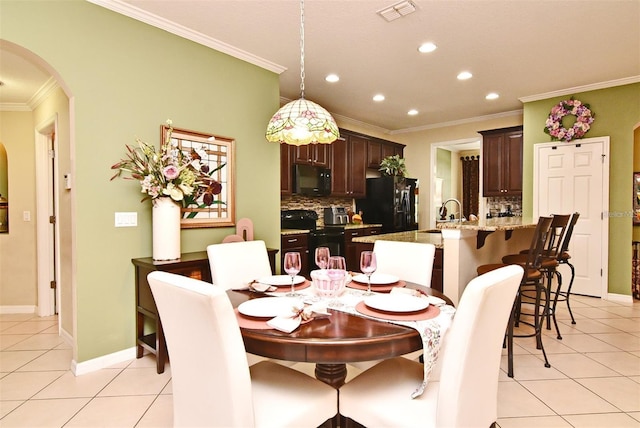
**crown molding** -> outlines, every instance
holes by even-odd
[[[91,3],[153,26],[192,41],[229,55],[275,73],[280,74],[288,69],[287,68],[237,48],[218,40],[197,32],[158,16],[142,10],[136,7],[119,0],[86,0]]]
[[[528,96],[520,98],[518,99],[524,103],[537,101],[552,98],[569,95],[579,92],[584,92],[631,84],[640,82],[640,76],[632,76],[630,77],[597,83],[569,88],[545,93]]]
[[[33,110],[25,103],[0,103],[0,111],[3,112],[28,112]]]
[[[59,87],[57,80],[52,76],[45,82],[27,102],[27,104],[30,108],[30,110],[35,110],[53,91]]]
[[[516,110],[489,115],[480,116],[458,120],[427,125],[423,126],[389,131],[389,134],[393,135],[398,134],[410,133],[453,126],[490,120],[516,116],[523,114],[523,110]]]

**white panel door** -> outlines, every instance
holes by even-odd
[[[608,139],[597,138],[567,143],[556,143],[535,145],[534,170],[534,216],[579,212],[580,216],[573,233],[570,244],[569,251],[576,273],[571,293],[601,297],[607,292],[606,284],[608,236],[606,230],[607,219],[602,214],[607,210],[608,200]],[[562,269],[563,287],[566,291],[570,277],[569,270]]]

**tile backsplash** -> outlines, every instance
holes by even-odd
[[[348,210],[355,210],[354,200],[350,198],[324,197],[314,197],[301,195],[281,196],[281,210],[300,209],[313,210],[317,212],[318,216],[317,226],[320,227],[324,225],[324,208],[328,208],[334,206],[339,207],[343,207]]]
[[[490,212],[493,217],[498,216],[498,213],[503,212],[507,212],[510,206],[511,212],[516,216],[522,216],[522,197],[486,197],[485,200],[486,205],[485,214]]]

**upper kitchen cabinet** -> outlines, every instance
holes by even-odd
[[[386,157],[396,155],[403,156],[404,145],[382,140],[370,140],[368,144],[367,157],[367,167],[378,169],[382,160]]]
[[[332,148],[331,164],[332,178],[332,196],[341,196],[357,198],[366,196],[366,181],[367,159],[368,143],[370,140],[362,136],[350,133],[340,129],[341,138],[331,144]]]
[[[281,185],[281,195],[291,195],[293,192],[293,153],[296,147],[285,144],[281,144],[280,148],[281,156],[280,171]]]
[[[522,196],[522,169],[523,158],[522,154],[523,134],[522,126],[483,131],[479,131],[483,138],[482,160],[483,164],[483,196]]]
[[[294,163],[299,164],[312,165],[322,167],[328,167],[330,158],[329,153],[329,149],[330,145],[326,144],[307,144],[309,145],[296,146],[294,150]]]

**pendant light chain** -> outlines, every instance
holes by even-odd
[[[304,99],[304,92],[305,88],[304,83],[305,74],[304,65],[304,41],[305,37],[304,32],[304,0],[301,0],[300,5],[300,18],[301,16],[300,23],[301,21],[300,32],[301,39],[300,42],[300,48],[301,54],[300,61],[301,73],[300,71],[301,82],[300,86],[301,94],[301,98]]]

